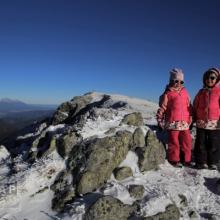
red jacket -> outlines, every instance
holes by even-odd
[[[212,120],[219,120],[220,118],[220,88],[219,86],[215,86],[215,87],[211,89],[205,88],[200,90],[196,96],[193,104],[194,114],[195,120],[201,120],[205,121]]]
[[[159,123],[164,118],[165,119],[165,123],[170,123],[176,121],[184,121],[190,124],[191,123],[191,119],[190,117],[192,112],[189,95],[186,89],[183,87],[178,91],[172,88],[173,87],[168,87],[164,93],[161,97],[160,104],[159,103],[160,108],[158,110],[157,115],[157,119]]]

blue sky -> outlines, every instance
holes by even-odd
[[[21,100],[29,103],[58,104],[71,98],[76,95],[80,95],[90,91],[94,91],[110,93],[117,93],[157,101],[159,96],[163,91],[169,77],[169,70],[175,66],[183,69],[185,76],[185,84],[193,98],[202,84],[202,73],[211,66],[220,66],[220,12],[220,1],[214,0],[114,0],[2,0],[0,6],[0,98],[6,97]]]

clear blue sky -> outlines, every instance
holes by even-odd
[[[214,0],[98,0],[1,0],[0,5],[0,98],[6,97],[20,100],[30,103],[41,103],[56,104],[68,100],[74,96],[83,94],[89,91],[94,91],[110,93],[117,93],[157,101],[169,79],[169,70],[173,67],[183,68],[186,85],[192,97],[202,85],[201,80],[203,72],[211,66],[220,66],[220,0]]]

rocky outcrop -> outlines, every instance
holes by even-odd
[[[65,123],[66,120],[75,116],[84,108],[92,101],[92,97],[88,94],[89,95],[82,96],[78,96],[74,97],[71,101],[67,102],[64,103],[59,106],[53,117],[52,124],[55,125],[62,123]]]
[[[123,180],[129,177],[135,178],[135,171],[139,172],[137,165],[129,166],[131,162],[126,157],[129,151],[132,151],[136,163],[137,159],[135,152],[138,156],[138,164],[141,171],[145,171],[157,168],[159,164],[163,163],[165,159],[165,153],[163,145],[159,142],[153,132],[149,131],[145,137],[144,131],[148,129],[144,124],[142,115],[125,102],[121,101],[115,101],[108,95],[100,95],[94,98],[92,94],[90,93],[83,96],[77,97],[68,102],[63,103],[57,110],[51,120],[41,124],[35,131],[20,138],[17,142],[18,145],[16,149],[26,146],[28,162],[32,165],[35,161],[51,158],[50,155],[54,155],[59,158],[66,167],[59,173],[50,187],[54,194],[52,201],[52,209],[58,212],[64,211],[68,204],[73,202],[77,199],[99,192],[100,188],[104,188],[110,180],[113,173],[116,179],[115,183],[123,185]],[[100,194],[101,197],[93,204],[85,214],[84,219],[127,219],[137,209],[136,205],[132,206],[123,204],[120,200],[108,196],[104,196]],[[129,190],[131,201],[142,199],[145,191],[143,186],[139,185],[123,186],[127,194]],[[128,160],[127,164],[123,165],[124,159]],[[99,128],[99,124],[101,128],[104,123],[103,130]],[[52,153],[57,152],[59,155]]]
[[[48,128],[41,131],[40,136],[39,134],[33,142],[32,141],[31,147],[29,150],[29,155],[28,153],[27,159],[30,161],[35,161],[36,159],[48,156],[49,154],[57,150],[57,138],[61,133],[61,135],[66,132],[64,128],[66,126],[59,126],[58,124],[56,131],[50,130],[51,127],[48,127]]]
[[[118,219],[123,220],[127,220],[130,215],[136,210],[136,207],[123,204],[120,200],[114,198],[109,196],[104,196],[106,197],[99,198],[89,209],[86,213],[84,218],[82,219],[87,220],[114,220]]]
[[[92,111],[96,108],[101,108],[112,107],[110,99],[111,100],[109,95],[105,95],[100,99],[102,100],[92,102],[93,97],[92,99],[91,93],[88,93],[87,95],[74,97],[70,102],[63,103],[57,110],[54,115],[52,120],[52,124],[55,125],[62,123],[71,124],[75,124],[76,122],[78,127],[82,127],[84,124],[88,115],[92,118]]]
[[[132,171],[130,167],[117,167],[125,158],[128,152],[132,148],[134,141],[134,135],[127,131],[119,131],[114,136],[95,139],[91,142],[85,142],[74,146],[71,151],[67,162],[68,171],[72,176],[72,180],[71,187],[67,186],[63,188],[63,184],[67,182],[61,174],[62,179],[57,179],[58,184],[56,184],[55,191],[55,196],[53,200],[53,208],[59,211],[63,209],[66,203],[70,202],[75,196],[85,194],[93,191],[103,186],[110,177],[113,172],[117,180],[120,181],[132,175]],[[164,162],[164,157],[165,157],[163,145],[158,142],[154,133],[148,132],[146,140],[146,147],[139,148],[146,150],[146,154],[142,153],[145,156],[140,167],[148,170],[157,167],[160,163]],[[134,186],[129,186],[129,191],[132,197],[136,199],[141,199],[144,193],[144,189],[143,186]],[[155,162],[151,165],[151,161]]]
[[[64,187],[65,183],[67,182],[65,176],[67,175],[61,175],[57,178],[56,182],[60,184],[55,184],[56,187],[51,187],[55,192],[55,196],[53,200],[53,208],[56,210],[61,210],[67,202],[77,195],[80,195],[92,192],[105,184],[110,177],[114,169],[123,161],[131,147],[132,139],[132,133],[125,131],[117,132],[115,136],[96,139],[88,143],[84,142],[79,145],[75,145],[69,155],[67,162],[68,175],[71,173],[72,178],[71,187],[67,184],[67,187]]]
[[[154,134],[150,131],[147,133],[146,140],[143,132],[141,128],[137,128],[133,133],[126,131],[118,131],[115,135],[102,138],[97,138],[83,141],[76,144],[76,134],[72,133],[64,136],[60,138],[60,148],[63,143],[63,148],[72,150],[68,152],[67,166],[68,172],[72,174],[72,185],[74,189],[71,188],[70,197],[67,196],[68,192],[61,190],[60,196],[57,190],[55,201],[60,204],[58,208],[62,208],[62,204],[69,202],[67,200],[77,196],[86,194],[94,191],[101,187],[103,187],[112,174],[113,172],[116,179],[120,181],[133,175],[132,171],[130,167],[118,167],[122,161],[126,158],[127,152],[137,146],[136,150],[139,154],[139,165],[142,171],[153,169],[155,169],[159,164],[164,162],[165,154],[163,145],[159,142]],[[136,187],[131,187],[131,193],[136,199],[142,197],[144,188]],[[62,152],[61,155],[65,156]]]

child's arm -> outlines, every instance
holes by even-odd
[[[160,96],[159,104],[159,108],[157,112],[156,117],[158,124],[158,126],[162,128],[164,127],[163,124],[165,114],[167,107],[168,99],[166,94],[162,94],[164,95]]]

